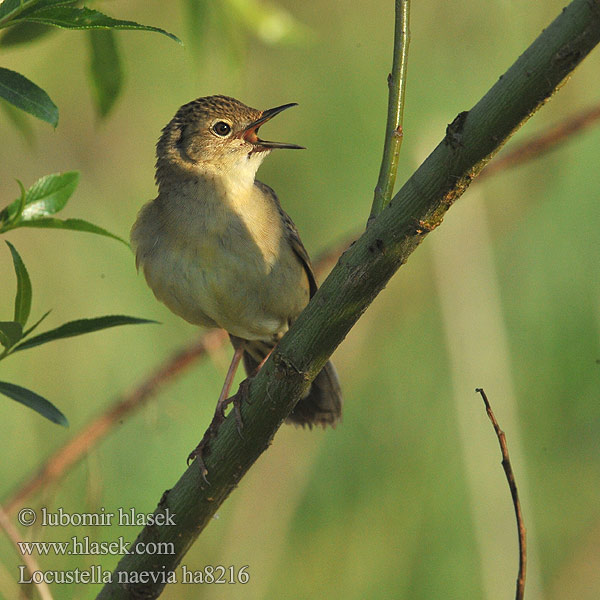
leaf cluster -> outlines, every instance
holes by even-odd
[[[19,227],[27,227],[65,229],[94,233],[115,239],[128,246],[127,242],[120,237],[104,229],[85,220],[76,218],[60,219],[52,216],[64,208],[68,200],[74,191],[79,181],[79,173],[75,171],[58,174],[53,174],[42,177],[29,189],[25,190],[22,183],[18,181],[21,191],[20,197],[0,211],[0,234]]]
[[[48,331],[31,337],[31,335],[51,312],[47,312],[32,325],[27,326],[30,315],[32,299],[32,287],[29,275],[21,256],[13,245],[6,241],[11,253],[17,281],[13,320],[0,321],[0,361],[13,353],[56,340],[80,335],[120,325],[153,322],[148,320],[122,315],[112,315],[71,321]],[[18,181],[22,195],[0,211],[0,234],[18,227],[39,227],[69,229],[93,233],[110,237],[127,245],[126,241],[102,228],[82,219],[61,219],[51,216],[64,208],[78,183],[79,172],[69,172],[61,174],[54,174],[43,177],[27,190]],[[68,422],[64,414],[44,397],[26,388],[0,380],[0,393],[28,406],[53,422],[66,426]]]
[[[158,27],[143,25],[132,21],[116,19],[88,7],[77,7],[78,0],[4,0],[0,5],[0,29],[6,29],[0,38],[0,48],[33,41],[45,36],[57,28],[75,30],[88,30],[91,57],[90,62],[90,71],[97,108],[100,115],[105,116],[109,113],[121,90],[123,77],[117,43],[114,34],[114,30],[140,30],[160,33],[180,43],[176,36]],[[56,127],[58,123],[59,111],[47,92],[20,73],[0,66],[0,97],[16,107]]]
[[[160,28],[113,18],[96,10],[80,6],[78,0],[4,0],[0,5],[0,46],[4,48],[37,40],[58,29],[87,30],[91,51],[90,70],[98,112],[102,116],[107,116],[122,88],[122,72],[118,48],[113,32],[117,29],[157,32],[179,42],[177,37]],[[118,236],[86,220],[74,218],[61,219],[56,216],[65,206],[78,184],[79,173],[75,171],[44,176],[27,190],[19,180],[20,197],[0,210],[0,234],[22,227],[65,229],[98,234],[118,240],[128,246],[127,242]],[[15,247],[7,241],[12,256],[17,282],[13,320],[0,321],[0,361],[13,353],[59,339],[80,335],[119,325],[150,322],[148,320],[120,315],[74,320],[38,335],[31,335],[48,315],[49,311],[32,325],[28,326],[32,299],[32,286],[25,264]],[[58,108],[45,91],[22,74],[0,66],[0,97],[11,105],[57,127],[59,115]],[[33,391],[11,383],[0,381],[0,393],[28,406],[55,423],[67,425],[67,418],[52,403]],[[19,125],[18,113],[7,112]]]

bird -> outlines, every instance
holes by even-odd
[[[131,240],[138,268],[156,297],[174,313],[194,325],[227,330],[234,349],[234,356],[217,403],[217,413],[223,413],[237,366],[242,361],[249,378],[256,374],[270,353],[316,292],[317,284],[308,254],[293,222],[283,209],[274,190],[254,177],[265,156],[275,149],[304,149],[296,144],[267,141],[258,137],[259,128],[276,115],[297,104],[291,103],[260,111],[228,96],[214,95],[198,98],[182,106],[163,129],[156,148],[156,173],[157,197],[142,207],[131,230]],[[329,360],[285,421],[300,426],[336,426],[342,415],[342,395],[336,370]]]

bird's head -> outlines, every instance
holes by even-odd
[[[255,173],[263,159],[271,150],[277,148],[300,149],[303,147],[293,144],[263,140],[257,135],[261,126],[283,110],[296,105],[292,103],[261,111],[249,107],[235,99],[224,96],[209,96],[200,98],[182,106],[164,129],[157,146],[157,167],[178,166],[190,171],[215,171],[229,174],[241,169]]]

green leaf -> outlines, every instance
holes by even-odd
[[[31,333],[44,321],[46,317],[50,314],[51,310],[49,310],[35,323],[33,325],[23,332],[22,336],[23,338],[27,336]]]
[[[59,327],[41,334],[23,342],[16,347],[13,351],[18,351],[37,346],[51,341],[85,334],[120,325],[133,324],[156,323],[155,321],[127,316],[121,315],[110,315],[101,317],[77,320],[66,323]]]
[[[118,240],[129,247],[128,242],[116,235],[83,219],[61,219],[49,217],[63,209],[76,188],[79,180],[79,173],[74,171],[64,173],[52,174],[41,178],[27,190],[25,197],[25,207],[20,214],[19,210],[23,201],[23,197],[14,201],[0,212],[0,232],[21,227],[66,229],[98,234]]]
[[[115,36],[113,30],[90,30],[88,33],[90,45],[90,74],[92,81],[95,101],[97,110],[101,117],[105,117],[111,110],[122,89],[123,77],[120,58]]]
[[[46,399],[32,391],[17,385],[0,381],[0,392],[10,398],[25,405],[34,410],[44,417],[57,424],[67,427],[69,426],[68,420],[62,412]]]
[[[119,241],[129,247],[129,243],[122,238],[108,231],[85,220],[73,218],[63,220],[56,218],[37,218],[30,220],[22,220],[15,224],[12,228],[23,227],[49,228],[75,230],[83,232],[87,232],[105,236]]]
[[[26,191],[21,181],[17,179],[17,183],[21,191],[20,197],[2,210],[0,213],[0,233],[11,229],[20,218],[26,204]]]
[[[5,1],[0,3],[0,25],[4,25],[20,16],[39,9],[43,7],[47,7],[61,5],[67,5],[76,3],[79,0],[3,0]]]
[[[115,19],[95,10],[86,7],[80,8],[68,6],[59,6],[32,11],[19,18],[28,21],[69,29],[123,29],[147,31],[160,33],[181,44],[180,40],[174,35],[160,28],[142,25],[132,21]]]
[[[23,336],[23,328],[22,324],[16,321],[0,321],[0,343],[7,349],[11,347],[19,341]]]
[[[23,184],[20,180],[16,180],[21,192],[20,196],[18,199],[18,204],[14,219],[16,220],[20,218],[23,213],[24,209],[25,209],[26,203],[27,194]]]
[[[4,2],[0,3],[0,19],[4,20],[8,20],[19,14],[28,3],[27,0],[4,0]]]
[[[62,210],[78,184],[79,172],[73,171],[44,176],[31,186],[25,193],[25,198],[23,198],[23,186],[19,180],[16,181],[21,189],[21,197],[0,211],[0,232],[20,226],[20,220],[32,220],[50,215]],[[23,200],[26,205],[23,207]]]
[[[5,68],[0,67],[0,96],[15,106],[56,127],[58,123],[58,109],[46,92],[21,74]]]
[[[5,31],[0,38],[0,47],[5,48],[28,43],[38,40],[57,30],[55,28],[37,23],[22,21],[24,22],[17,22]]]
[[[28,221],[52,215],[62,210],[77,187],[79,180],[79,172],[75,171],[52,174],[42,177],[37,181],[27,190],[26,203],[26,207],[22,214],[22,219]]]
[[[17,278],[17,291],[15,301],[14,320],[19,322],[24,327],[30,314],[32,294],[32,289],[29,276],[24,264],[18,252],[10,242],[6,242],[10,249]]]

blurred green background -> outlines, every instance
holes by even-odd
[[[168,585],[163,598],[507,599],[513,597],[517,566],[516,527],[496,439],[475,387],[484,387],[508,439],[529,534],[528,599],[600,598],[600,424],[599,381],[600,129],[586,131],[543,158],[473,186],[381,294],[334,355],[346,398],[344,421],[335,431],[305,431],[284,427],[183,561],[189,571],[212,565],[250,566],[248,585]],[[1,121],[0,206],[18,197],[17,177],[27,186],[46,173],[80,169],[81,181],[63,216],[85,218],[125,237],[141,205],[154,196],[154,147],[160,131],[181,104],[201,95],[226,93],[260,109],[294,101],[301,105],[267,126],[265,136],[305,145],[308,151],[273,153],[258,175],[276,190],[313,256],[364,228],[381,159],[393,30],[393,1],[244,2],[200,3],[209,11],[190,27],[187,2],[94,2],[109,15],[165,28],[184,40],[184,49],[163,36],[138,32],[117,32],[126,74],[125,89],[112,114],[101,122],[94,112],[87,72],[88,47],[84,33],[61,31],[32,45],[2,50],[2,66],[22,72],[48,91],[61,110],[58,129],[28,117],[33,138],[29,143],[3,115]],[[126,247],[105,238],[70,232],[19,229],[7,235],[27,264],[34,288],[33,318],[52,308],[47,327],[75,318],[122,313],[159,320],[163,324],[118,328],[33,349],[3,361],[1,379],[28,386],[49,398],[68,416],[72,428],[65,430],[7,399],[0,398],[3,427],[0,498],[6,498],[55,449],[199,332],[154,300]],[[414,1],[400,184],[436,145],[457,113],[470,108],[560,11],[564,2]],[[149,406],[125,421],[58,484],[27,504],[72,512],[116,512],[119,506],[152,513],[163,491],[174,484],[211,416],[230,354],[228,347],[163,389]],[[521,140],[600,100],[600,55],[596,49],[563,88],[514,138]],[[134,540],[137,528],[44,528],[23,530],[24,539],[58,541],[87,535],[95,541]],[[42,569],[113,568],[118,556],[39,557]],[[5,538],[0,538],[0,597],[15,598],[18,558]],[[0,319],[11,319],[15,277],[7,247],[0,251]],[[55,598],[93,599],[100,586],[53,586]]]

